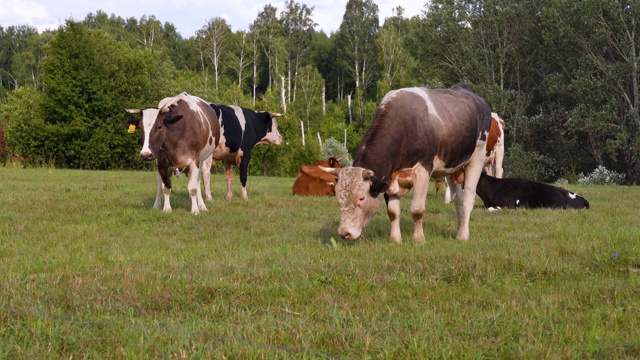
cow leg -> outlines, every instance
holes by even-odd
[[[233,176],[233,171],[231,167],[232,163],[226,160],[224,161],[223,161],[225,176],[226,179],[227,189],[226,199],[229,200],[232,198],[232,185],[234,174]]]
[[[191,211],[194,215],[199,215],[200,210],[207,211],[207,209],[202,198],[202,195],[200,185],[200,170],[195,162],[193,162],[188,166],[189,170],[188,189],[190,196],[192,204]]]
[[[456,199],[456,209],[458,221],[457,232],[457,238],[462,241],[467,241],[469,237],[469,222],[471,213],[475,203],[476,193],[476,189],[486,158],[486,154],[484,151],[484,144],[481,146],[477,146],[470,162],[465,168],[464,175],[465,179],[464,184],[464,193],[456,195],[462,195],[460,200]]]
[[[157,180],[157,192],[153,207],[154,208],[159,210],[162,206],[162,195],[164,186],[160,175],[158,173]]]
[[[400,224],[401,208],[401,204],[400,197],[396,195],[385,195],[385,199],[387,203],[387,213],[391,223],[391,233],[390,238],[392,242],[400,244],[402,242],[401,235]]]
[[[211,201],[212,197],[210,188],[210,184],[211,170],[213,162],[213,156],[210,156],[201,163],[201,168],[202,180],[205,192],[205,201]]]
[[[504,149],[504,144],[498,144],[495,154],[495,177],[498,178],[502,178],[503,176],[503,171]]]
[[[170,182],[167,187],[162,179],[162,177],[159,173],[157,180],[157,193],[153,208],[159,209],[162,208],[164,212],[171,212],[172,210],[170,203],[171,186]],[[164,197],[164,206],[162,206],[162,197]]]
[[[415,243],[424,243],[425,241],[423,226],[423,220],[425,209],[425,203],[429,185],[430,175],[428,171],[423,166],[417,166],[413,171],[414,182],[413,195],[411,202],[411,213],[414,223],[414,230],[413,239]]]
[[[451,190],[451,197],[453,200],[457,216],[458,232],[459,230],[459,225],[462,221],[461,216],[463,213],[463,189],[461,184],[456,184],[451,177],[447,177],[447,181]]]
[[[243,155],[239,168],[241,185],[242,186],[241,191],[241,198],[246,201],[248,200],[246,186],[248,174],[248,170],[249,162],[251,157],[251,153],[247,151],[247,153]]]
[[[448,177],[449,176],[445,177],[445,189],[444,202],[445,204],[449,204],[452,200],[453,196],[452,193],[451,186],[454,185],[453,181]]]

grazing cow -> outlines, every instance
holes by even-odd
[[[392,91],[385,95],[377,109],[371,125],[360,143],[354,158],[353,166],[340,169],[322,168],[338,177],[335,193],[341,210],[341,219],[338,231],[341,237],[356,240],[378,209],[382,195],[386,193],[387,210],[391,223],[391,241],[401,243],[400,220],[400,185],[397,180],[392,180],[393,173],[399,170],[411,169],[411,182],[413,186],[413,196],[411,202],[411,212],[414,223],[413,240],[418,243],[424,242],[423,219],[426,198],[430,177],[450,176],[454,180],[453,192],[461,195],[455,197],[457,217],[457,239],[467,240],[469,236],[469,221],[475,198],[475,188],[486,159],[486,143],[491,121],[491,113],[485,101],[467,88],[458,87],[449,89],[406,88]],[[464,194],[460,184],[464,181]]]
[[[504,147],[505,124],[504,120],[499,117],[497,113],[494,112],[491,114],[492,118],[486,145],[487,154],[487,162],[485,165],[485,169],[489,175],[499,178],[503,178],[503,161],[505,152]],[[451,193],[449,187],[446,185],[445,192],[444,203],[447,204],[451,201]],[[438,181],[442,182],[442,180],[437,178],[436,183],[437,185]]]
[[[222,133],[220,142],[210,158],[206,160],[203,166],[203,177],[206,200],[211,200],[210,183],[210,170],[214,160],[219,160],[223,161],[227,186],[226,199],[232,199],[231,185],[233,180],[233,173],[231,165],[239,166],[241,185],[241,196],[243,200],[247,200],[246,184],[249,164],[253,147],[259,144],[266,144],[281,145],[282,138],[279,132],[276,117],[282,115],[263,111],[255,111],[235,106],[229,106],[209,104],[218,116]]]
[[[483,172],[478,182],[476,192],[482,200],[486,208],[490,209],[511,208],[560,208],[589,209],[589,202],[584,198],[563,188],[529,180],[517,179],[500,179],[492,177]]]
[[[322,170],[319,166],[334,168],[341,168],[339,161],[336,157],[331,157],[326,160],[317,160],[315,165],[301,165],[299,168],[298,174],[294,182],[292,191],[294,195],[313,196],[335,196],[335,184],[337,180],[337,177]]]
[[[170,176],[174,171],[185,172],[189,175],[188,189],[192,202],[191,213],[196,214],[207,209],[202,198],[199,181],[200,165],[202,161],[211,155],[218,144],[220,139],[220,125],[216,114],[206,101],[186,93],[182,93],[172,98],[166,98],[159,102],[158,108],[136,109],[124,109],[127,113],[140,114],[139,118],[125,122],[125,127],[131,131],[140,128],[143,145],[140,154],[143,160],[157,160],[158,166],[158,183],[157,192],[154,208],[160,208],[161,200],[161,193],[164,193],[164,212],[172,211],[169,199],[171,191],[171,185]]]

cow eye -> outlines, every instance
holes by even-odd
[[[360,202],[361,200],[361,202],[365,200],[365,196],[361,196],[359,199]]]

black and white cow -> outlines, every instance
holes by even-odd
[[[156,160],[158,165],[157,193],[154,208],[161,208],[161,194],[164,194],[164,212],[170,212],[171,174],[176,171],[185,172],[189,175],[188,189],[192,202],[191,213],[196,214],[207,209],[202,198],[199,181],[201,162],[210,157],[220,140],[220,125],[217,114],[213,110],[208,103],[198,97],[182,93],[174,97],[166,98],[160,101],[157,108],[137,109],[124,109],[127,113],[140,115],[139,117],[125,122],[125,128],[132,132],[140,128],[143,145],[139,155],[144,160]]]
[[[464,241],[469,238],[469,219],[475,200],[476,184],[486,160],[486,144],[491,122],[491,111],[484,100],[467,88],[457,87],[450,89],[407,88],[392,91],[386,94],[377,109],[373,121],[359,145],[354,157],[353,166],[339,169],[326,168],[322,169],[339,177],[335,190],[341,213],[341,219],[338,231],[341,237],[348,239],[357,238],[379,208],[381,197],[386,197],[388,215],[391,222],[391,241],[401,242],[400,221],[400,196],[405,193],[399,178],[413,185],[413,196],[411,202],[411,213],[414,224],[413,240],[418,243],[424,242],[423,221],[425,203],[430,177],[448,177],[455,183],[452,188],[457,216],[457,238]],[[393,177],[397,171],[409,171],[407,175]],[[464,194],[460,185],[464,180]]]
[[[210,170],[214,161],[223,161],[227,186],[226,198],[231,200],[232,194],[231,186],[233,179],[232,165],[238,166],[242,188],[241,196],[243,200],[247,200],[246,184],[249,164],[253,147],[259,144],[281,145],[282,138],[279,132],[276,117],[282,115],[264,111],[255,111],[237,106],[230,106],[210,104],[220,120],[221,132],[221,139],[212,156],[206,159],[203,165],[203,178],[205,190],[205,196],[206,200],[211,200],[210,181]]]
[[[490,209],[511,208],[560,208],[589,209],[589,202],[581,196],[560,187],[533,181],[521,179],[500,179],[492,177],[483,172],[477,184],[476,192],[483,202],[486,208]]]

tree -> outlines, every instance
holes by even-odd
[[[320,109],[318,105],[321,103],[322,91],[324,84],[322,78],[315,68],[310,65],[301,68],[299,79],[300,90],[304,111],[307,124],[306,127],[308,135],[311,136],[319,128],[318,124],[312,130],[311,122],[312,108]]]
[[[231,29],[223,18],[217,17],[216,18],[209,20],[206,26],[198,32],[198,38],[201,39],[201,43],[203,47],[203,52],[212,64],[214,69],[214,78],[215,90],[218,91],[219,83],[222,72],[222,59],[229,46],[231,39]]]
[[[287,85],[288,102],[295,101],[296,95],[296,88],[298,77],[298,70],[300,66],[309,62],[305,58],[310,49],[314,28],[317,24],[313,21],[312,16],[313,8],[309,8],[304,4],[297,3],[293,0],[287,0],[285,3],[285,8],[281,13],[280,21],[284,38],[285,38],[288,56],[287,61]]]
[[[241,31],[232,35],[232,48],[229,54],[229,67],[236,76],[237,84],[240,89],[242,90],[243,80],[251,76],[244,71],[252,65],[254,60],[252,51],[254,50],[251,41],[251,34],[244,31]]]
[[[156,19],[153,15],[149,16],[143,15],[140,20],[135,36],[136,40],[146,49],[153,52],[155,47],[159,45],[162,41],[163,28],[161,22]]]
[[[24,85],[29,85],[37,88],[41,85],[40,81],[41,71],[41,63],[44,56],[44,47],[49,39],[47,35],[40,36],[34,27],[26,26],[10,26],[6,31],[0,27],[0,84],[7,89],[16,89]]]
[[[371,0],[348,0],[345,13],[337,35],[336,45],[341,63],[350,75],[354,85],[350,93],[354,91],[357,101],[357,116],[362,118],[365,99],[370,86],[374,81],[378,53],[376,46],[376,38],[378,34],[379,25],[377,5]]]
[[[43,79],[46,86],[42,103],[43,123],[46,129],[41,145],[56,166],[65,167],[95,169],[122,168],[132,166],[137,140],[123,135],[122,118],[122,108],[148,106],[169,94],[165,87],[172,75],[173,69],[162,59],[143,49],[131,49],[127,44],[115,41],[103,32],[88,30],[80,23],[69,21],[55,33],[48,55],[43,65]]]
[[[265,87],[277,88],[277,83],[280,79],[279,61],[281,61],[287,56],[283,56],[284,48],[281,34],[282,30],[276,15],[278,9],[271,5],[265,5],[264,9],[260,13],[250,28],[252,32],[255,32],[257,36],[257,43],[265,57],[267,64],[265,73],[267,77]]]
[[[640,13],[640,1],[621,2],[610,0],[590,0],[581,2],[555,5],[556,12],[547,17],[548,25],[568,30],[565,35],[576,56],[572,59],[558,58],[559,65],[566,69],[571,69],[569,90],[574,103],[570,110],[570,125],[584,131],[588,139],[588,150],[599,165],[605,165],[607,158],[620,164],[625,173],[627,184],[637,184],[640,180],[640,117],[639,113],[640,99],[640,43],[638,14]]]
[[[380,54],[382,66],[382,77],[378,84],[378,98],[382,98],[389,90],[410,85],[413,82],[409,75],[414,71],[416,62],[405,48],[405,38],[409,32],[409,20],[403,18],[404,8],[399,6],[394,10],[395,16],[386,19],[384,24],[377,39],[377,44],[380,50]]]

